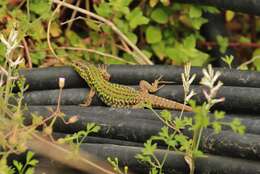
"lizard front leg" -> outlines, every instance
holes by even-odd
[[[100,64],[98,68],[102,74],[103,78],[108,81],[110,80],[111,76],[108,72],[107,69],[107,65],[103,64],[101,66]]]
[[[162,77],[161,75],[158,79],[157,79],[151,84],[148,82],[144,80],[141,80],[139,83],[139,87],[141,92],[147,93],[151,92],[149,93],[153,93],[157,91],[166,85],[163,85],[159,86],[160,80]]]
[[[95,90],[92,88],[90,88],[90,90],[88,94],[86,96],[82,104],[79,105],[81,106],[85,106],[85,107],[90,105],[95,94]]]

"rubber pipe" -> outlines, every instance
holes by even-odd
[[[220,88],[217,95],[218,98],[223,97],[225,98],[225,101],[221,103],[215,105],[213,109],[216,110],[223,110],[229,113],[245,113],[247,114],[260,113],[260,88],[237,87],[229,86],[225,86]],[[39,91],[32,91],[24,93],[24,102],[29,105],[56,105],[58,97],[59,90],[43,90]],[[61,103],[63,105],[78,105],[83,102],[86,95],[89,92],[88,89],[78,88],[73,89],[64,89],[62,94]],[[182,103],[184,95],[183,92],[183,87],[180,85],[169,85],[162,88],[154,94],[163,97]],[[200,86],[192,86],[191,88],[198,94],[192,98],[199,104],[204,103],[205,99],[204,95]],[[92,102],[92,106],[99,105],[97,106],[104,105],[100,99],[95,95]],[[132,87],[139,88],[134,86]]]
[[[173,82],[176,84],[182,84],[181,77],[181,73],[183,73],[183,68],[178,66],[166,65],[156,65],[152,66],[148,65],[108,65],[108,71],[111,75],[111,82],[123,84],[128,85],[138,85],[141,80],[146,80],[152,82],[159,77],[163,76],[162,80]],[[38,68],[30,70],[20,70],[20,75],[24,76],[28,85],[29,83],[29,90],[39,90],[54,89],[58,89],[58,83],[59,77],[63,77],[66,79],[65,88],[77,88],[86,87],[87,85],[84,81],[72,68],[68,67],[55,67],[51,68]],[[233,69],[214,68],[222,73],[219,79],[223,82],[225,86],[260,87],[260,72],[252,71],[241,71]],[[202,76],[203,76],[201,68],[194,67],[191,71],[192,74],[197,74],[194,84],[199,84]]]
[[[73,108],[62,107],[61,110],[66,114],[65,119],[67,119],[73,115],[79,115],[79,121],[73,124],[66,125],[64,122],[59,119],[56,122],[55,126],[54,131],[58,132],[67,133],[74,133],[79,131],[84,130],[87,123],[94,122],[101,125],[101,129],[95,136],[124,140],[136,142],[144,142],[153,135],[157,135],[163,125],[162,123],[155,120],[151,120],[139,118],[132,119],[130,111],[127,116],[123,117],[123,113],[118,111],[119,114],[115,114],[117,111],[111,112],[111,115],[107,115],[90,113],[86,114],[83,110],[70,110]],[[208,152],[213,153],[236,157],[241,157],[250,159],[259,160],[260,158],[260,136],[253,134],[246,134],[241,136],[230,131],[223,130],[220,134],[215,134],[212,129],[205,129],[202,135],[201,149]],[[46,107],[42,106],[29,106],[29,112],[37,113],[42,116],[47,117],[51,115],[50,111]],[[184,134],[191,137],[191,131],[183,130]],[[29,123],[31,118],[30,117],[30,113],[28,113],[26,122]],[[97,112],[100,110],[96,110]]]

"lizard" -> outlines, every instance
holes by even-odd
[[[152,84],[142,79],[139,83],[139,90],[128,86],[115,83],[109,82],[110,76],[105,67],[98,67],[92,63],[75,60],[70,62],[70,66],[78,73],[80,77],[84,79],[90,88],[90,90],[81,106],[88,106],[90,105],[95,94],[102,100],[102,102],[109,106],[117,108],[140,108],[146,103],[150,104],[154,108],[183,110],[192,112],[192,107],[168,99],[151,94],[149,93],[153,93],[160,89],[163,85],[159,87],[159,79],[155,80]]]

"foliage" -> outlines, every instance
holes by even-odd
[[[100,126],[99,126],[94,123],[88,123],[85,130],[82,130],[78,132],[73,134],[74,135],[65,135],[67,136],[63,138],[59,138],[57,141],[58,143],[63,144],[65,143],[70,144],[75,147],[74,149],[76,154],[77,152],[78,154],[80,146],[84,141],[89,134],[92,133],[96,133],[100,130]]]
[[[20,34],[20,39],[25,37],[22,42],[25,50],[28,46],[28,50],[22,53],[26,60],[26,66],[49,66],[56,63],[53,59],[57,56],[68,59],[76,58],[105,63],[128,63],[132,64],[141,63],[135,59],[139,59],[140,55],[128,45],[122,37],[113,31],[115,27],[123,33],[132,43],[137,45],[144,54],[145,58],[149,58],[154,62],[172,64],[183,64],[189,62],[196,66],[201,66],[213,60],[207,52],[211,48],[211,43],[207,43],[199,31],[202,25],[208,21],[203,17],[203,12],[216,13],[220,13],[217,9],[213,7],[190,4],[184,4],[167,0],[149,0],[149,2],[128,0],[105,0],[97,1],[83,0],[75,1],[73,11],[65,6],[56,10],[57,5],[49,0],[2,0],[0,3],[0,25],[3,32],[7,34],[11,31],[12,25],[15,21]],[[241,14],[228,10],[223,12],[227,23],[226,28],[232,35],[226,37],[219,35],[216,39],[216,43],[213,43],[213,48],[217,45],[221,53],[225,53],[226,49],[229,47],[235,48],[237,53],[233,56],[242,63],[256,56],[259,47],[256,36],[259,31],[259,18],[252,19],[246,14]],[[84,15],[78,12],[79,8],[85,9],[115,24],[112,28],[102,21],[96,19],[92,17]],[[259,69],[259,61],[255,60],[242,69]],[[4,48],[1,44],[0,49],[0,63],[4,63]],[[54,56],[50,46],[55,52]],[[49,36],[51,42],[48,43]],[[250,34],[251,30],[255,33]]]
[[[30,54],[23,56],[31,60],[26,63],[32,62],[36,66],[49,61],[53,58],[52,53],[49,48],[47,37],[49,35],[51,40],[51,44],[58,56],[68,58],[81,58],[98,62],[113,63],[126,63],[124,61],[110,57],[103,58],[101,55],[83,51],[83,50],[74,51],[69,49],[71,47],[92,49],[102,53],[108,53],[126,60],[126,61],[136,63],[134,57],[135,52],[131,51],[122,38],[114,33],[111,28],[103,23],[88,16],[78,15],[75,9],[72,13],[65,8],[58,13],[53,13],[52,7],[54,7],[50,1],[46,0],[35,1],[37,0],[16,1],[13,3],[7,0],[3,0],[0,5],[0,20],[6,28],[4,32],[8,33],[12,27],[12,23],[16,22],[22,38],[27,37],[22,43],[26,43]],[[219,11],[212,7],[200,6],[196,5],[180,4],[176,2],[164,1],[151,1],[147,3],[130,0],[124,0],[92,1],[86,0],[83,7],[79,1],[74,7],[78,6],[93,12],[102,17],[114,23],[117,28],[144,52],[146,56],[158,61],[178,64],[182,64],[190,61],[194,65],[200,66],[209,61],[209,55],[197,49],[196,44],[197,40],[203,40],[203,37],[198,32],[202,25],[208,21],[201,16],[203,12],[215,13]],[[49,30],[45,23],[52,21]],[[0,50],[2,62],[4,52]],[[60,25],[63,21],[64,25]]]
[[[113,158],[109,157],[107,159],[110,164],[112,165],[114,172],[116,172],[116,174],[127,174],[128,172],[128,168],[126,165],[123,170],[123,172],[120,168],[119,165],[119,161],[117,157]]]
[[[234,59],[235,58],[231,55],[226,55],[226,56],[221,58],[223,62],[224,61],[228,66],[230,70],[232,67],[232,63]]]
[[[204,76],[200,83],[205,86],[208,90],[203,89],[203,92],[207,101],[201,105],[197,105],[194,101],[190,100],[189,102],[193,108],[194,114],[193,118],[181,115],[182,116],[172,116],[169,111],[164,110],[159,114],[150,107],[153,112],[164,124],[161,130],[158,134],[153,136],[144,144],[144,148],[142,152],[136,156],[137,159],[150,165],[150,173],[155,174],[160,174],[164,173],[163,166],[167,158],[167,156],[170,151],[181,152],[185,153],[184,158],[190,168],[190,174],[193,174],[195,169],[195,158],[203,156],[203,152],[199,149],[200,145],[200,141],[202,136],[203,129],[210,127],[212,128],[216,134],[220,133],[222,130],[222,125],[229,126],[235,133],[243,134],[245,130],[245,126],[241,125],[240,119],[235,119],[230,122],[223,122],[223,120],[225,113],[221,111],[216,111],[212,114],[209,114],[211,107],[217,103],[221,102],[225,99],[221,98],[216,98],[217,92],[222,85],[221,81],[217,81],[218,77],[220,76],[220,72],[214,72],[211,66],[208,66],[208,69],[203,69]],[[190,71],[189,68],[190,64],[185,67],[185,74],[182,74],[186,90],[184,91],[189,91],[185,96],[190,99],[195,93],[187,90],[194,79],[194,77],[189,75]],[[158,141],[165,144],[167,147],[167,151],[164,156],[160,161],[156,156],[157,144]],[[183,133],[183,129],[193,131],[192,137],[189,137]]]
[[[218,35],[216,39],[217,39],[217,42],[220,48],[219,48],[221,53],[225,53],[226,50],[229,44],[228,42],[228,38]]]
[[[26,157],[26,161],[24,165],[22,163],[15,160],[14,159],[13,164],[16,168],[19,174],[33,174],[34,172],[34,168],[38,162],[38,160],[34,159],[33,160],[34,153],[30,151],[28,151]]]

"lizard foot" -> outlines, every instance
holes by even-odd
[[[90,90],[88,94],[86,96],[82,104],[79,105],[82,106],[86,107],[90,105],[95,94],[95,90],[91,88],[90,89]]]
[[[163,85],[159,86],[160,83],[164,81],[160,81],[162,77],[161,75],[158,79],[157,79],[151,84],[148,82],[144,80],[141,80],[139,83],[140,91],[147,93],[153,93],[157,91],[166,85]]]

